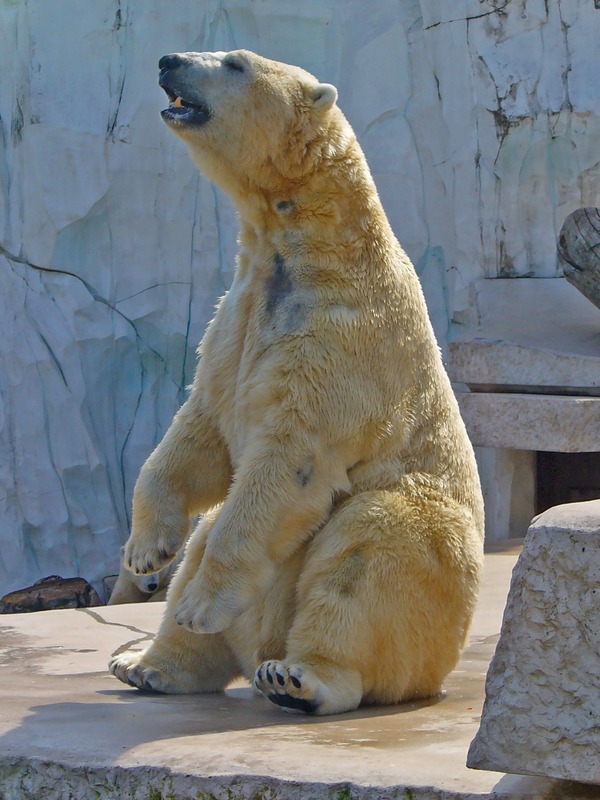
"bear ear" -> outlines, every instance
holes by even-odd
[[[330,84],[325,83],[321,83],[311,89],[310,95],[313,102],[314,107],[322,111],[327,111],[335,104],[338,95],[336,87]]]

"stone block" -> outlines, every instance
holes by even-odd
[[[514,391],[516,387],[533,387],[536,392],[551,395],[557,389],[568,389],[570,394],[600,394],[600,357],[574,351],[577,344],[573,339],[569,342],[565,335],[564,341],[552,343],[545,350],[539,347],[477,337],[470,341],[459,341],[449,344],[448,369],[451,379],[457,383],[466,383],[470,388],[483,387],[496,387],[492,391]],[[587,329],[582,326],[582,351],[591,338],[587,336]],[[597,352],[599,352],[600,336],[591,337]],[[560,352],[559,347],[567,351],[570,347],[572,352]]]
[[[596,452],[600,450],[600,397],[571,396],[489,392],[457,392],[457,400],[473,446],[539,451],[564,452]]]
[[[486,696],[479,730],[470,747],[467,764],[473,768],[552,777],[600,785],[600,500],[556,506],[534,519],[526,537],[522,553],[514,569],[499,641],[487,675]]]

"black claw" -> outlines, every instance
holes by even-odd
[[[152,572],[154,571],[154,567],[153,562],[149,561],[146,564],[146,568],[144,569],[148,572]]]
[[[161,692],[152,686],[148,680],[145,680],[141,686],[138,688],[143,691],[162,694],[162,692]]]
[[[270,673],[267,670],[267,679],[270,684],[273,684],[273,679]]]
[[[297,678],[294,676],[290,676],[290,678],[294,686],[298,689],[302,688],[301,687],[301,681]]]
[[[276,672],[277,683],[278,682],[282,687],[285,683],[285,680],[283,676]]]
[[[258,669],[256,677],[258,681],[262,682],[263,680],[262,666]]]
[[[171,557],[171,554],[166,551],[165,549],[161,549],[159,552],[159,556],[161,560],[166,560]]]

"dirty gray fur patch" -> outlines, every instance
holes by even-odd
[[[284,327],[286,331],[291,332],[296,330],[302,327],[306,320],[307,315],[305,306],[300,302],[295,302],[285,308],[285,318]]]
[[[357,586],[361,579],[365,574],[366,570],[365,553],[360,549],[355,549],[347,553],[339,565],[332,573],[329,580],[331,588],[337,591],[341,596],[350,597],[356,593]]]
[[[272,275],[268,279],[266,285],[266,291],[267,295],[266,304],[266,310],[270,317],[272,316],[281,302],[291,293],[294,287],[291,279],[285,268],[285,263],[283,257],[277,252],[274,257],[274,262]]]
[[[291,210],[295,205],[292,200],[283,200],[278,202],[276,206],[278,211],[282,212],[286,212]]]
[[[309,457],[301,467],[296,470],[296,476],[299,483],[302,488],[306,487],[310,481],[314,472],[314,465],[312,457]]]

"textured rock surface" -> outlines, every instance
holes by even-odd
[[[600,12],[590,0],[510,2],[503,0],[337,2],[333,0],[220,0],[138,3],[125,0],[50,3],[13,0],[0,4],[0,553],[0,584],[5,592],[49,574],[82,575],[99,587],[103,576],[118,569],[119,547],[128,534],[130,496],[139,467],[171,420],[193,372],[194,350],[216,300],[232,279],[236,224],[230,204],[196,173],[181,143],[168,133],[157,113],[164,103],[156,84],[156,62],[164,52],[245,47],[303,66],[339,86],[340,101],[364,146],[392,224],[420,272],[439,340],[444,343],[451,318],[466,323],[473,315],[471,283],[477,278],[531,274],[542,278],[556,275],[556,233],[565,217],[578,207],[599,205],[600,94],[596,74],[596,47],[600,31]]]
[[[534,520],[527,534],[522,553],[514,570],[499,642],[487,676],[486,697],[479,731],[471,746],[467,764],[475,768],[576,780],[600,784],[599,745],[600,733],[600,500],[554,507]]]

